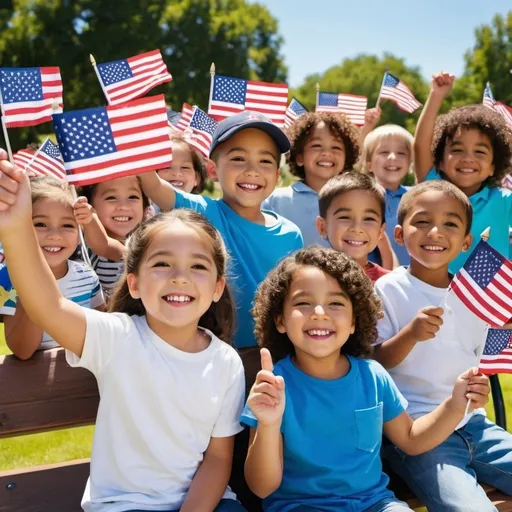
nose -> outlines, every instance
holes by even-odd
[[[388,160],[396,160],[396,153],[394,152],[390,152],[388,155]]]
[[[434,225],[430,230],[427,235],[428,237],[433,239],[437,239],[442,237],[442,234],[439,229],[438,226]]]
[[[59,228],[50,228],[47,235],[48,239],[53,239],[51,240],[60,239],[61,237],[61,233]]]
[[[350,225],[349,229],[353,231],[362,231],[362,221],[358,219],[352,219]]]
[[[180,266],[175,265],[173,268],[171,277],[171,281],[176,284],[185,284],[187,281],[187,274],[185,268]]]
[[[319,304],[314,307],[312,318],[323,318],[327,316],[325,311],[322,305]]]

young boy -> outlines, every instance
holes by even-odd
[[[235,336],[235,347],[240,348],[255,347],[256,343],[253,332],[252,303],[257,286],[281,258],[303,247],[301,232],[293,223],[274,213],[261,210],[261,204],[273,191],[278,180],[281,155],[290,149],[290,143],[285,134],[261,114],[247,111],[229,117],[219,124],[213,136],[210,153],[213,177],[219,181],[223,196],[219,201],[208,197],[184,193],[158,177],[157,172],[142,174],[143,191],[163,211],[175,208],[190,208],[204,214],[221,233],[232,259],[231,282],[237,305],[237,330]],[[259,353],[256,349],[257,363],[259,365]]]
[[[375,249],[385,230],[385,191],[372,177],[353,171],[349,171],[332,178],[324,185],[319,194],[319,215],[317,219],[317,228],[322,237],[327,240],[333,249],[344,252],[353,258],[364,270],[373,283],[389,271],[368,260],[369,254]]]
[[[478,318],[452,293],[446,292],[452,278],[447,266],[462,251],[467,251],[471,246],[472,208],[467,195],[444,179],[419,184],[405,194],[398,208],[398,225],[395,230],[395,240],[405,246],[412,260],[408,268],[400,267],[379,280],[375,288],[382,301],[384,314],[378,325],[379,337],[374,356],[390,373],[401,392],[408,402],[408,412],[414,419],[428,414],[450,395],[451,384],[462,368],[477,366],[487,334],[487,325]],[[436,448],[422,455],[408,456],[390,442],[385,443],[383,454],[393,469],[425,503],[428,509],[437,512],[482,512],[495,510],[477,480],[493,485],[505,493],[512,494],[512,436],[487,419],[482,408],[466,416],[448,439]]]

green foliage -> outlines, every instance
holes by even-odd
[[[69,110],[105,104],[105,99],[89,60],[89,54],[93,54],[98,63],[124,58],[157,48],[161,51],[175,81],[154,89],[151,94],[165,93],[167,102],[179,110],[183,101],[193,102],[206,109],[210,82],[210,64],[215,61],[216,73],[268,81],[285,81],[287,72],[281,52],[282,39],[278,32],[278,24],[265,7],[242,0],[112,0],[13,0],[13,9],[0,9],[0,66],[60,66],[63,79],[65,108]],[[50,132],[51,124],[34,128],[10,130],[9,134],[14,150],[35,139],[38,132]]]

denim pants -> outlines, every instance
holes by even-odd
[[[384,443],[382,453],[394,472],[403,478],[412,491],[422,500],[431,512],[493,512],[497,510],[487,497],[485,492],[477,481],[488,484],[507,494],[512,496],[512,435],[488,420],[482,415],[475,415],[465,426],[451,434],[445,442],[428,452],[417,456],[408,456],[390,442]]]
[[[214,512],[246,512],[246,510],[237,500],[229,499],[222,499],[219,503]],[[148,512],[141,509],[135,509],[128,512]],[[179,510],[167,511],[170,512],[179,512]]]
[[[387,498],[380,501],[369,508],[362,510],[359,508],[350,507],[350,512],[373,512],[404,512],[411,511],[407,504],[394,498]],[[291,511],[292,512],[324,512],[320,509],[319,509],[305,505],[301,505]],[[338,510],[345,512],[349,512],[349,508],[342,507]]]

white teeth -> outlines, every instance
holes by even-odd
[[[361,241],[345,240],[344,242],[350,245],[355,246],[361,246],[365,244],[367,242]]]
[[[127,222],[131,219],[129,217],[123,216],[121,217],[113,217],[114,220],[118,222]]]
[[[458,168],[460,169],[456,169],[460,172],[469,174],[472,173],[477,172],[473,169],[465,168]]]
[[[428,246],[424,246],[425,249],[431,251],[439,251],[439,252],[444,250],[446,248],[439,246],[434,246],[430,245]]]
[[[326,336],[331,334],[332,332],[333,331],[325,330],[309,330],[307,331],[309,335],[318,336]]]
[[[43,248],[45,251],[54,253],[58,252],[62,250],[62,247],[56,247],[52,246],[50,247],[43,247]]]
[[[182,302],[180,303],[186,302],[190,302],[192,297],[180,295],[169,295],[165,297],[168,302]]]
[[[260,187],[259,186],[255,184],[243,183],[238,185],[243,189],[256,190]]]
[[[178,181],[170,181],[171,185],[179,187],[184,186],[184,182]]]
[[[330,162],[318,162],[317,166],[318,165],[324,167],[333,167],[334,165],[334,163]]]
[[[385,167],[386,170],[391,171],[396,171],[400,169],[399,167]]]

